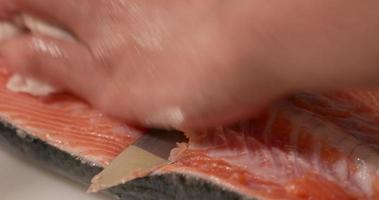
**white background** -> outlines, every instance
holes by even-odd
[[[3,200],[110,200],[110,198],[100,195],[91,195],[86,193],[86,188],[67,179],[54,174],[48,171],[38,167],[33,164],[26,161],[18,156],[3,150],[0,145],[0,199]]]

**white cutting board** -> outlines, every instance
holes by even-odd
[[[85,193],[86,188],[82,186],[34,165],[4,150],[0,146],[0,199],[3,200],[110,200],[110,198],[100,195],[93,195]]]

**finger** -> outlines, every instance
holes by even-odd
[[[0,41],[13,37],[21,33],[21,31],[18,27],[11,23],[7,22],[0,22]]]
[[[21,15],[18,22],[22,24],[20,25],[23,26],[28,29],[31,33],[45,35],[59,39],[62,39],[74,41],[76,40],[75,36],[69,33],[65,30],[60,29],[60,28],[37,19],[31,16],[25,15]]]
[[[28,15],[32,15],[40,19],[42,19],[53,24],[57,24],[68,30],[73,31],[78,26],[78,22],[85,18],[84,17],[89,3],[85,0],[76,1],[78,0],[63,0],[65,1],[57,0],[1,0],[0,5],[1,7],[1,2],[5,2],[2,4],[7,5],[7,12],[18,13],[25,13]]]
[[[10,0],[0,0],[0,19],[3,20],[7,20],[12,14],[11,12],[15,10],[14,7],[11,7],[14,5],[12,1]]]
[[[91,74],[95,73],[94,67],[95,65],[91,55],[85,47],[77,43],[51,38],[46,36],[24,35],[3,42],[0,47],[0,58],[4,59],[7,66],[13,71],[15,71],[23,75],[47,82],[70,91],[76,94],[86,98],[91,89],[93,81],[89,81],[88,78],[93,78]]]

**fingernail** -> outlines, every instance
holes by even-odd
[[[182,110],[178,107],[170,107],[172,108],[165,109],[155,113],[149,117],[145,120],[145,124],[148,126],[153,127],[167,128],[168,129],[177,128],[181,126],[185,119],[185,116]]]
[[[17,35],[21,32],[18,27],[13,24],[9,22],[0,22],[0,41],[13,37]]]
[[[28,78],[18,74],[14,74],[9,80],[7,83],[6,87],[11,91],[21,93],[25,93],[29,94],[33,96],[47,96],[51,94],[56,93],[60,91],[60,89],[51,85],[32,78]]]

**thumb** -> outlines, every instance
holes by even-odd
[[[47,36],[29,35],[22,35],[3,41],[0,45],[0,58],[3,59],[8,68],[11,70],[32,78],[50,83],[61,88],[66,89],[80,96],[87,97],[87,92],[91,86],[92,81],[86,80],[86,77],[91,77],[91,74],[94,70],[89,69],[95,66],[91,54],[87,48],[76,42],[74,42],[52,38]]]

